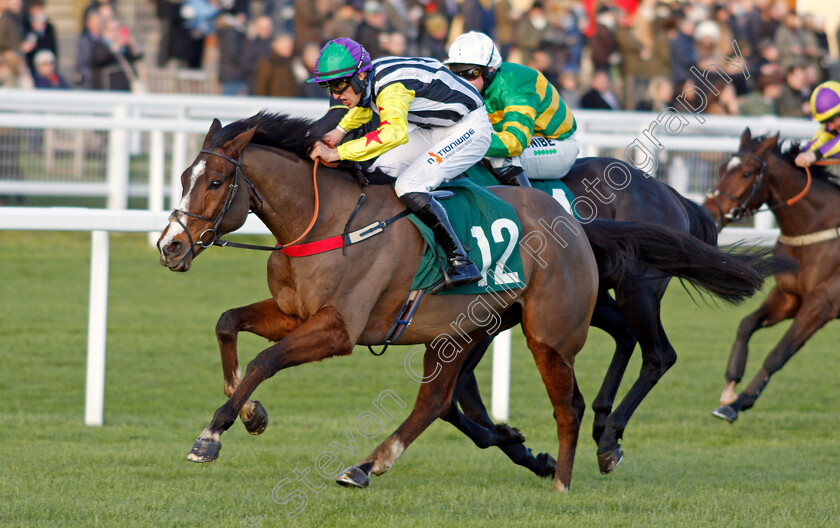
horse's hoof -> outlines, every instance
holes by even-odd
[[[336,482],[344,487],[363,488],[369,487],[370,479],[369,475],[362,469],[356,466],[352,466],[336,478]]]
[[[724,405],[716,409],[711,412],[712,415],[718,418],[726,421],[731,424],[737,419],[738,413],[732,406],[728,405]]]
[[[597,454],[600,472],[605,475],[609,474],[611,472],[620,464],[623,459],[623,453],[621,447],[619,446],[607,452]]]
[[[546,453],[540,453],[535,457],[538,464],[538,470],[534,472],[540,477],[543,478],[553,477],[556,471],[556,462],[550,454]]]
[[[250,415],[246,417],[242,417],[242,421],[247,431],[253,435],[258,435],[264,432],[268,423],[268,416],[266,411],[259,401],[254,401],[254,408]]]
[[[521,431],[514,427],[510,426],[507,424],[497,424],[495,427],[495,431],[500,438],[498,446],[521,444],[525,442],[525,438]]]
[[[218,458],[221,447],[221,443],[219,441],[209,440],[205,440],[199,437],[196,441],[193,447],[187,457],[189,461],[198,463],[209,462]]]

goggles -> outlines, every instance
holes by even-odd
[[[477,79],[482,76],[483,71],[482,67],[476,66],[478,67],[474,67],[459,71],[455,74],[467,80],[473,80]]]
[[[327,89],[331,94],[338,95],[342,93],[350,86],[351,82],[351,77],[345,77],[347,78],[342,78],[328,81],[323,83],[318,83]]]

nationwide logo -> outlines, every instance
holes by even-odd
[[[434,157],[427,159],[427,163],[431,164],[435,163],[440,164],[445,156],[455,150],[467,140],[475,134],[474,129],[469,129],[467,132],[435,153],[429,152],[429,155]]]

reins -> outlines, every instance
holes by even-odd
[[[240,177],[246,181],[262,207],[262,200],[253,184],[241,172],[241,163],[223,154],[209,150],[202,150],[199,152],[216,156],[232,163],[236,167],[233,181],[230,186],[223,208],[215,220],[185,211],[174,210],[172,215],[186,232],[190,242],[190,252],[195,256],[195,246],[208,247],[214,245],[218,246],[267,251],[279,251],[291,257],[303,257],[353,245],[383,232],[388,225],[408,215],[410,211],[406,209],[384,221],[376,221],[352,232],[347,231],[365,199],[365,183],[362,181],[362,190],[356,205],[349,218],[342,234],[316,241],[302,244],[297,243],[308,235],[315,224],[319,215],[320,203],[317,181],[317,170],[320,162],[329,167],[337,166],[317,158],[313,167],[313,185],[315,197],[313,216],[305,231],[292,242],[270,246],[231,242],[218,237],[218,228],[229,209],[238,190],[238,181]],[[206,230],[199,236],[198,242],[194,242],[190,232],[180,220],[179,213],[212,223],[213,227]],[[209,232],[214,238],[209,242],[204,242],[204,235]]]
[[[716,188],[707,193],[707,197],[713,199],[718,208],[722,218],[727,218],[731,221],[736,221],[744,217],[753,216],[759,212],[776,210],[783,207],[791,206],[804,198],[810,190],[813,178],[809,167],[805,166],[806,178],[806,183],[803,189],[796,195],[780,203],[768,206],[764,211],[759,208],[752,209],[747,207],[762,187],[766,176],[764,172],[767,167],[767,162],[750,153],[739,153],[735,156],[748,157],[758,161],[760,165],[758,174],[749,194],[746,198],[740,200],[735,197]],[[723,213],[723,209],[717,199],[721,194],[737,204],[729,213]],[[813,164],[823,166],[840,164],[840,159],[818,160]]]

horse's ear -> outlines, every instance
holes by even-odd
[[[757,147],[754,153],[759,157],[763,159],[771,152],[776,145],[778,141],[779,137],[778,131],[775,136],[770,136],[763,140]]]
[[[223,148],[231,158],[237,159],[242,152],[252,139],[256,132],[258,127],[256,126],[241,133],[223,146]]]
[[[743,151],[748,144],[751,138],[751,132],[748,126],[744,131],[741,136],[740,150],[742,150]]]
[[[222,128],[221,122],[216,118],[214,118],[210,128],[204,140],[203,144],[202,149],[206,149],[209,148],[212,139],[216,132]]]

